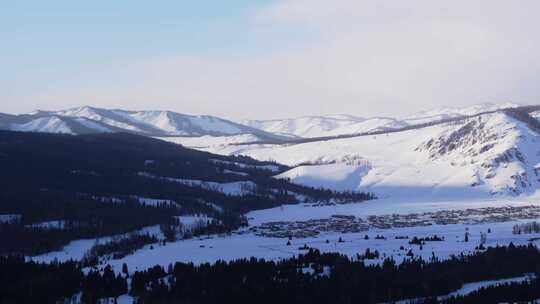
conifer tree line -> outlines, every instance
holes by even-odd
[[[365,254],[352,258],[334,253],[322,253],[313,249],[304,255],[282,261],[267,261],[255,258],[195,266],[191,264],[177,263],[166,268],[157,266],[142,272],[134,272],[131,294],[138,296],[141,303],[173,303],[177,302],[196,303],[236,302],[279,303],[388,303],[405,299],[423,298],[428,303],[437,303],[437,296],[444,295],[458,289],[465,283],[521,276],[525,273],[540,273],[540,252],[533,245],[517,247],[511,244],[507,247],[489,248],[485,251],[470,255],[454,256],[447,260],[439,260],[434,256],[428,261],[418,258],[407,259],[400,265],[389,257],[380,265],[364,264]],[[529,294],[540,297],[540,291],[529,290]],[[460,303],[461,299],[452,298],[452,303]],[[529,286],[536,286],[536,281]]]
[[[539,233],[540,231],[540,223],[539,223],[535,221],[534,222],[524,223],[514,225],[512,230],[513,234],[524,234]]]
[[[0,131],[0,215],[17,215],[18,221],[0,222],[0,237],[5,245],[0,247],[0,253],[13,253],[34,255],[60,249],[71,240],[124,234],[154,225],[174,227],[176,223],[174,217],[179,215],[202,214],[215,219],[210,225],[191,231],[191,235],[229,232],[246,224],[245,213],[254,210],[301,202],[299,195],[309,201],[325,201],[338,200],[342,202],[361,201],[373,198],[372,194],[359,192],[339,192],[296,185],[286,180],[274,179],[274,175],[289,168],[275,163],[258,161],[242,156],[221,156],[185,148],[181,146],[145,137],[122,133],[73,136],[69,135]],[[175,182],[174,179],[202,180],[222,183],[248,181],[254,186],[241,195],[231,195],[204,185],[192,185]],[[138,198],[152,198],[170,202],[150,206],[142,204]],[[62,229],[54,229],[38,226],[41,222],[62,221]],[[241,171],[242,175],[230,173]]]
[[[311,248],[307,253],[293,258],[277,261],[252,258],[210,264],[174,263],[167,267],[155,266],[143,271],[130,271],[126,264],[116,274],[110,266],[91,267],[84,270],[82,263],[72,262],[42,264],[28,261],[22,256],[0,256],[0,303],[55,303],[78,296],[84,303],[96,303],[99,299],[116,297],[130,293],[140,303],[307,303],[389,303],[405,299],[422,298],[424,303],[488,303],[506,301],[525,301],[540,298],[539,279],[481,289],[463,297],[447,299],[439,301],[438,297],[456,290],[466,283],[505,278],[519,277],[526,273],[540,274],[540,251],[534,246],[510,246],[489,248],[476,254],[454,256],[447,260],[410,258],[399,264],[389,258],[382,263],[374,265],[364,262],[365,254],[349,257],[334,253],[322,253]]]

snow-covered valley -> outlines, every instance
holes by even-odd
[[[281,257],[288,251],[259,244],[284,244],[281,239],[262,237],[256,232],[257,228],[273,222],[300,222],[314,220],[327,220],[336,215],[359,217],[412,214],[509,206],[520,207],[538,204],[536,193],[540,184],[538,175],[540,166],[540,137],[530,123],[498,109],[512,107],[512,105],[464,108],[431,111],[408,117],[406,121],[426,121],[427,117],[438,120],[457,117],[463,118],[395,132],[283,144],[257,143],[260,138],[252,134],[221,136],[206,135],[198,137],[159,137],[165,140],[208,152],[224,155],[248,156],[261,161],[273,161],[292,167],[288,171],[277,173],[273,178],[286,179],[298,184],[318,188],[327,188],[338,191],[362,191],[374,193],[378,199],[361,203],[337,204],[331,202],[290,205],[250,212],[247,216],[250,227],[239,234],[212,236],[208,246],[216,242],[246,242],[244,249],[229,253],[231,258],[244,256]],[[464,229],[467,223],[473,226],[498,225],[506,226],[530,217],[509,218],[500,224],[497,220],[481,222],[450,221],[448,225],[432,224],[412,230],[446,235],[446,229]],[[184,184],[198,183],[234,196],[242,194],[248,183],[253,192],[256,188],[252,182],[236,182],[227,184],[168,178],[172,182]],[[160,261],[183,260],[182,254],[175,256],[169,249],[200,244],[201,240],[181,240],[148,254],[158,253]],[[330,124],[336,129],[366,120],[357,117],[340,115],[330,117],[341,122]],[[324,237],[337,238],[343,231],[328,231],[305,241],[317,243]],[[213,255],[211,250],[201,250],[196,255],[201,262],[226,257]],[[497,242],[508,243],[509,238],[498,234],[492,238]],[[330,127],[317,118],[315,123],[330,133]],[[275,121],[273,133],[289,133],[278,129]],[[457,253],[463,248],[458,246],[450,251]],[[61,258],[66,252],[58,252],[54,257]],[[393,228],[398,231],[407,231],[411,228]],[[298,121],[287,124],[297,128]],[[248,175],[240,171],[238,178]],[[304,125],[314,123],[310,118]],[[255,127],[264,126],[250,122]]]
[[[153,225],[125,234],[73,240],[60,249],[32,256],[28,260],[49,263],[53,261],[88,261],[88,256],[97,248],[137,236],[147,235],[151,240],[122,255],[106,254],[98,257],[98,263],[84,268],[87,272],[110,265],[116,273],[122,273],[126,264],[131,275],[155,265],[166,267],[175,262],[200,264],[235,260],[252,257],[274,260],[290,259],[314,248],[323,253],[338,252],[353,259],[369,251],[371,257],[365,263],[379,266],[387,257],[399,262],[419,257],[428,260],[434,256],[443,260],[455,255],[481,253],[489,246],[537,245],[540,240],[540,231],[531,233],[516,233],[516,225],[531,225],[540,218],[540,138],[536,111],[524,116],[497,107],[483,112],[478,108],[456,111],[432,111],[407,120],[421,122],[416,128],[404,123],[391,127],[387,133],[384,128],[364,129],[342,133],[335,130],[355,128],[368,120],[353,117],[337,116],[332,118],[355,120],[332,128],[322,125],[323,132],[296,134],[272,129],[273,136],[291,139],[285,142],[273,142],[255,132],[221,135],[210,133],[199,136],[185,136],[170,130],[174,136],[152,136],[169,148],[180,147],[161,142],[162,140],[213,154],[203,154],[205,166],[220,166],[204,170],[211,173],[211,180],[148,173],[176,162],[145,157],[137,161],[142,168],[135,172],[136,177],[157,185],[166,184],[168,188],[183,187],[184,191],[211,191],[211,200],[196,200],[194,210],[203,210],[199,213],[182,210],[184,201],[164,193],[102,196],[102,204],[122,203],[125,198],[148,208],[179,208],[183,214],[174,216],[181,228],[172,239],[163,225]],[[209,232],[194,235],[189,231],[220,223],[216,218],[226,215],[231,205],[245,197],[260,195],[259,199],[278,195],[292,195],[295,200],[265,209],[246,207],[250,211],[245,214],[246,225],[229,232]],[[316,200],[308,197],[308,189],[333,190],[327,193],[374,193],[377,199],[362,201],[335,198]],[[265,190],[256,183],[261,177],[254,178],[253,173],[260,174],[273,181],[293,182],[294,187],[307,186],[305,194],[291,190],[283,191],[278,183]],[[60,219],[26,225],[29,229],[62,230],[72,226]],[[469,292],[478,286],[491,286],[500,282],[520,282],[523,277],[466,284],[454,293]],[[38,124],[46,133],[64,120],[59,119],[52,124]],[[99,176],[89,171],[75,170],[71,173],[80,176]],[[21,217],[17,214],[7,214],[4,218],[17,222]],[[87,119],[104,122],[102,118],[92,117]],[[328,138],[316,138],[323,133]],[[197,177],[198,172],[188,172]]]
[[[536,199],[523,199],[489,200],[420,203],[394,202],[385,200],[354,204],[320,206],[308,204],[291,205],[248,213],[249,226],[231,234],[205,236],[161,245],[147,246],[122,259],[106,261],[120,271],[124,263],[128,264],[132,270],[141,270],[156,264],[166,266],[173,261],[192,262],[197,264],[221,260],[230,261],[251,256],[268,259],[282,259],[292,257],[302,253],[304,245],[325,252],[339,252],[352,257],[368,249],[380,252],[380,257],[370,261],[374,263],[382,262],[386,257],[392,257],[398,261],[411,257],[409,253],[429,259],[434,253],[437,257],[444,258],[462,253],[471,253],[476,251],[481,242],[482,234],[486,235],[484,246],[507,245],[512,242],[516,245],[540,242],[540,234],[514,234],[512,227],[518,223],[527,223],[540,217],[540,204],[534,203]],[[379,226],[374,226],[355,232],[347,232],[331,230],[319,230],[319,234],[302,237],[296,236],[290,238],[265,236],[258,233],[264,225],[271,223],[283,225],[302,223],[306,221],[331,219],[337,216],[343,216],[348,222],[351,218],[367,219],[376,215]],[[32,258],[37,261],[81,259],[86,251],[94,244],[95,240],[82,240],[74,242],[61,251],[53,252]],[[422,246],[409,243],[414,238],[427,238],[436,235],[444,240],[429,242]],[[418,222],[419,216],[431,213],[441,221],[437,223]],[[400,226],[408,223],[409,227],[385,227],[385,223],[390,224],[400,214]],[[155,233],[159,237],[159,227],[150,227],[144,231]],[[462,212],[451,213],[454,209]]]

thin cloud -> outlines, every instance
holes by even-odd
[[[459,106],[485,102],[499,102],[536,103],[540,96],[535,84],[540,83],[540,34],[540,20],[534,15],[540,7],[538,1],[363,1],[283,0],[262,9],[253,16],[254,31],[266,35],[246,43],[256,43],[266,38],[275,45],[270,51],[242,56],[209,55],[201,56],[175,56],[109,66],[93,70],[69,87],[49,88],[31,96],[18,96],[61,107],[76,101],[107,107],[148,108],[170,109],[188,113],[211,114],[237,119],[250,118],[270,118],[329,113],[349,113],[361,116],[378,115],[399,115],[440,106]],[[277,28],[305,32],[311,39],[291,41],[291,35],[280,36]]]

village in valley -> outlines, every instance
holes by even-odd
[[[371,229],[385,229],[419,227],[425,226],[459,224],[471,225],[493,223],[512,222],[520,220],[536,219],[540,217],[540,207],[531,205],[529,206],[507,206],[457,210],[445,210],[430,212],[405,214],[375,215],[368,216],[364,218],[351,215],[333,215],[329,218],[313,219],[302,221],[281,221],[267,222],[260,225],[251,227],[249,231],[259,236],[277,238],[305,238],[314,237],[324,232],[343,233],[355,233],[367,231]]]

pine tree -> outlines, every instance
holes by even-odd
[[[128,267],[126,263],[123,263],[122,268],[122,273],[123,273],[127,276],[129,276]]]

